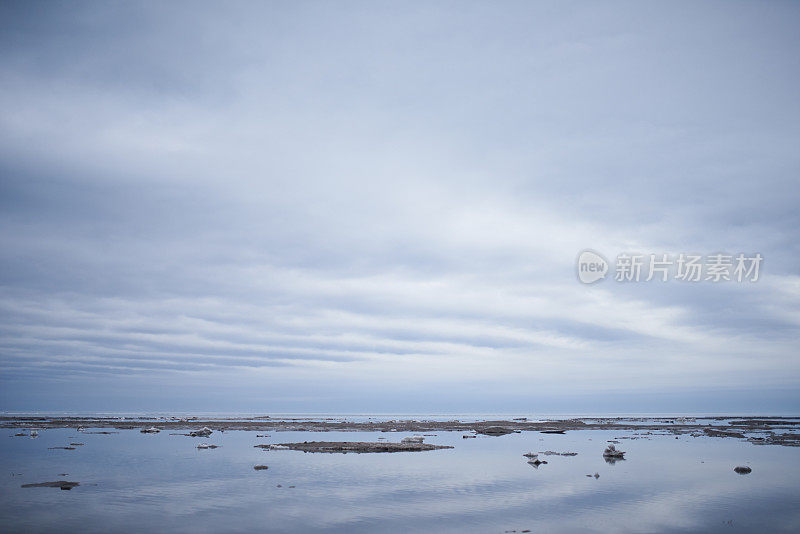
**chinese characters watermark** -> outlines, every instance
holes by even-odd
[[[605,278],[609,271],[613,272],[613,279],[617,282],[628,282],[651,281],[666,282],[672,280],[687,282],[758,282],[763,256],[759,253],[749,254],[741,253],[735,254],[717,253],[705,255],[680,253],[676,255],[666,254],[636,254],[622,253],[617,255],[613,270],[601,253],[586,249],[579,254],[576,265],[578,278],[582,283],[590,284]]]

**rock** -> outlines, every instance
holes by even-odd
[[[625,452],[617,450],[613,444],[609,444],[603,453],[604,458],[623,459]]]
[[[209,444],[205,443],[202,443],[197,446],[198,449],[215,449],[219,447],[218,445]]]
[[[750,467],[744,466],[738,466],[734,468],[735,472],[742,475],[751,473],[752,469]]]
[[[160,431],[161,430],[155,427],[149,427],[151,428],[141,429],[140,432],[143,433],[159,433]]]
[[[57,449],[64,450],[75,450],[75,447],[68,446],[66,447],[50,447],[47,449],[52,450],[59,450]]]
[[[401,443],[423,443],[424,439],[424,437],[420,436],[415,436],[411,437],[406,437],[401,439]]]
[[[478,436],[474,435],[471,435],[465,434],[461,436],[463,437],[461,438],[466,439],[471,438],[475,438]]]
[[[565,430],[542,430],[541,432],[543,433],[550,434],[564,434]]]
[[[254,465],[254,470],[267,470],[268,468],[268,466],[266,465],[256,465],[255,467]]]
[[[547,450],[549,451],[540,452],[540,454],[549,455],[570,456],[575,456],[579,453],[575,452],[562,452],[564,453]]]
[[[204,427],[204,428],[198,431],[190,431],[189,435],[192,437],[209,437],[212,433],[213,432],[210,428],[206,427]]]
[[[75,487],[79,486],[79,482],[59,481],[52,482],[45,482],[41,483],[25,484],[21,485],[22,488],[43,487],[57,487],[63,490],[70,490]]]
[[[475,431],[478,433],[491,436],[500,436],[509,434],[514,432],[514,431],[504,427],[494,426],[495,427],[490,427],[478,429]]]
[[[524,453],[523,456],[526,457],[530,459],[534,459],[538,457],[538,455],[537,453],[527,452],[529,453]]]
[[[437,445],[422,443],[401,443],[379,442],[333,442],[311,441],[313,442],[293,443],[288,443],[273,445],[256,445],[256,447],[267,448],[271,450],[279,448],[295,450],[306,452],[339,453],[345,453],[349,452],[362,453],[408,452],[414,452],[444,449],[452,449],[452,446]]]
[[[533,466],[538,468],[539,465],[546,464],[549,462],[541,460],[537,459],[529,460],[527,463]]]
[[[710,437],[730,437],[742,439],[745,437],[742,433],[733,431],[725,431],[714,429],[706,428],[708,429],[704,429],[704,433]]]
[[[70,443],[71,446],[83,446],[86,444],[82,443]]]

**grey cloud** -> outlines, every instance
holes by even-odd
[[[99,380],[111,385],[109,402],[121,408],[136,405],[134,392],[159,382],[158,403],[191,403],[191,384],[222,388],[215,400],[233,408],[273,398],[277,407],[313,409],[315,395],[334,409],[355,410],[379,391],[398,411],[412,390],[432,408],[451,409],[478,391],[507,391],[484,406],[501,410],[530,404],[595,407],[590,396],[604,394],[669,411],[669,392],[689,392],[708,407],[767,388],[790,393],[800,378],[796,349],[800,304],[797,229],[798,112],[797,8],[791,4],[699,3],[679,9],[670,5],[555,3],[274,4],[6,3],[0,37],[0,247],[0,374],[7,408],[44,405]],[[588,246],[604,253],[759,252],[765,256],[763,279],[754,285],[603,282],[587,288],[575,280],[574,255]],[[785,392],[769,401],[776,411],[796,408],[797,397]]]

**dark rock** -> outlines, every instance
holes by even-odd
[[[22,488],[43,487],[57,487],[63,490],[70,490],[74,487],[80,486],[78,482],[60,481],[56,481],[52,482],[37,483],[29,484],[25,484],[21,485]]]
[[[424,443],[400,443],[378,442],[333,442],[311,441],[313,442],[293,443],[288,443],[272,445],[257,445],[254,447],[268,448],[272,450],[280,448],[306,452],[341,453],[353,452],[358,453],[410,452],[425,451],[443,449],[452,449],[452,446],[436,445]]]
[[[734,468],[735,473],[742,474],[742,475],[751,473],[752,469],[750,467],[744,466],[738,466]]]
[[[728,431],[724,431],[713,429],[708,428],[704,429],[704,433],[710,437],[726,437],[741,438],[739,439],[746,437],[742,433],[738,432]]]
[[[477,433],[492,436],[500,436],[509,434],[514,432],[514,431],[504,427],[494,426],[495,427],[480,428],[476,430]]]
[[[267,470],[268,468],[268,466],[266,465],[256,465],[255,467],[254,465],[254,470]]]
[[[604,458],[623,459],[625,453],[624,451],[620,451],[616,449],[614,444],[610,444],[603,453]]]

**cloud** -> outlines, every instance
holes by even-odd
[[[797,8],[787,5],[767,11],[705,3],[680,12],[666,7],[582,5],[570,10],[516,3],[499,12],[479,5],[343,6],[217,6],[90,4],[67,10],[48,4],[4,4],[0,137],[0,372],[7,408],[39,408],[69,393],[78,407],[97,401],[80,390],[100,379],[114,385],[107,402],[123,410],[146,384],[160,383],[159,407],[193,400],[190,384],[231,386],[216,398],[220,407],[261,409],[249,394],[274,388],[275,399],[302,398],[301,409],[358,410],[380,390],[393,399],[385,405],[402,412],[407,391],[424,386],[429,409],[466,403],[482,408],[472,392],[481,387],[511,395],[485,409],[511,409],[534,397],[619,393],[645,405],[644,392],[720,390],[710,409],[720,410],[737,390],[796,389],[800,375],[795,351],[798,331],[797,149]],[[756,284],[603,283],[587,288],[574,279],[575,255],[587,246],[604,253],[759,252],[765,257],[762,279]],[[792,411],[796,398],[777,398],[772,409]],[[649,408],[669,412],[669,399]]]

